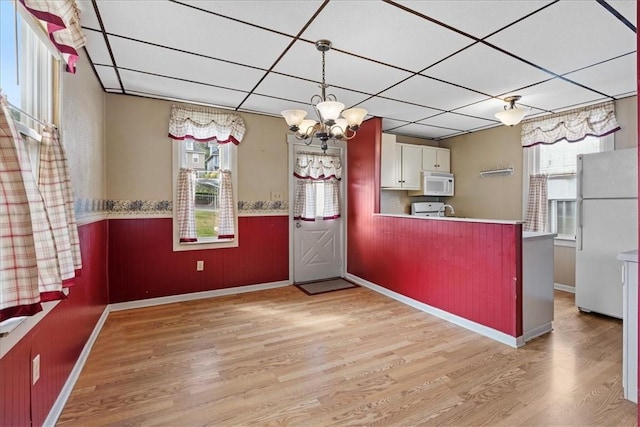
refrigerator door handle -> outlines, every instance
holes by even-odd
[[[583,243],[582,245],[583,237],[583,200],[580,196],[577,201],[578,207],[577,205],[578,211],[578,224],[576,232],[576,249],[579,251],[583,250]]]

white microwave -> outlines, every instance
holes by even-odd
[[[454,177],[452,173],[432,172],[423,171],[421,177],[420,186],[420,190],[414,190],[407,192],[411,196],[454,196]]]

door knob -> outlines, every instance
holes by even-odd
[[[297,227],[295,228],[301,228],[301,224],[300,222],[296,222],[295,226]]]

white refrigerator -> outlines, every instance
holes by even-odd
[[[623,290],[621,264],[617,259],[618,254],[638,247],[638,216],[637,212],[638,182],[637,148],[578,155],[577,184],[577,201],[578,217],[576,243],[576,264],[575,303],[583,311],[590,311],[618,318],[623,318]]]

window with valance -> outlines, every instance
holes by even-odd
[[[614,101],[611,101],[538,118],[523,121],[521,135],[523,149],[524,171],[523,175],[525,230],[534,231],[548,231],[556,233],[561,240],[575,240],[576,220],[576,161],[577,155],[610,150],[613,149],[613,133],[621,129],[616,120]]]
[[[339,182],[342,176],[342,164],[339,156],[330,154],[298,152],[293,173],[296,179],[294,210],[294,220],[313,221],[318,219],[327,220],[340,218],[340,205]]]
[[[174,142],[174,177],[175,181],[174,212],[174,250],[202,249],[237,246],[236,231],[237,226],[236,199],[235,192],[237,178],[235,174],[237,159],[236,146],[240,143],[246,131],[245,122],[240,115],[203,107],[172,105],[171,110],[168,135]]]

